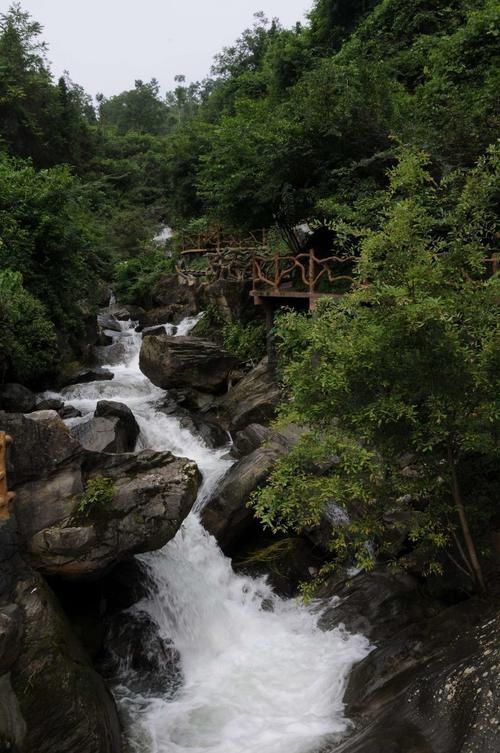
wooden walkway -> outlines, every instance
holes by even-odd
[[[350,290],[354,281],[354,274],[357,257],[336,255],[327,256],[319,255],[314,249],[287,255],[271,253],[268,243],[268,232],[264,229],[251,232],[245,238],[226,235],[219,229],[195,236],[181,236],[181,261],[177,269],[178,274],[188,281],[198,277],[215,280],[251,281],[251,294],[255,304],[273,308],[284,305],[297,306],[313,310],[321,297],[340,297]],[[494,254],[491,258],[485,260],[485,275],[492,276],[500,270],[500,257]],[[204,260],[197,264],[196,259]]]

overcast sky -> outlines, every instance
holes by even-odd
[[[150,80],[153,76],[159,80],[163,91],[173,87],[173,76],[184,73],[189,81],[201,79],[209,73],[213,56],[236,39],[244,29],[252,25],[254,12],[263,10],[269,18],[277,16],[286,27],[304,19],[304,14],[312,6],[312,0],[21,0],[22,7],[44,26],[44,37],[49,45],[49,56],[54,74],[58,76],[66,69],[76,83],[81,84],[92,96],[101,91],[107,96],[133,87],[135,79]],[[9,0],[0,0],[0,8],[4,13],[10,5]]]

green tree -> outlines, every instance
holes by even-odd
[[[382,224],[364,240],[360,266],[360,287],[340,302],[325,302],[313,319],[290,313],[280,321],[279,332],[287,359],[283,377],[290,396],[289,415],[313,427],[314,433],[273,474],[269,487],[257,496],[256,511],[269,526],[303,528],[319,519],[328,501],[334,500],[352,516],[350,524],[339,530],[331,548],[339,555],[354,554],[360,565],[367,566],[366,541],[373,537],[382,553],[390,540],[393,520],[407,519],[410,539],[424,543],[428,550],[427,568],[437,569],[436,550],[460,551],[465,567],[481,590],[485,590],[482,570],[471,530],[484,534],[485,521],[493,515],[495,499],[486,500],[466,484],[465,469],[473,456],[494,459],[500,452],[500,329],[498,305],[499,278],[485,279],[484,258],[490,255],[495,233],[494,198],[498,195],[500,154],[497,148],[472,171],[459,197],[443,216],[448,199],[430,177],[423,155],[405,152],[393,172]],[[318,474],[320,460],[328,471]]]
[[[7,269],[0,272],[0,383],[8,379],[36,384],[52,373],[57,365],[57,343],[55,330],[43,305],[23,287],[22,274]]]

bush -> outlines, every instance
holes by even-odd
[[[85,491],[80,501],[77,511],[80,516],[87,517],[92,514],[109,506],[112,502],[114,491],[114,483],[111,478],[98,476],[86,482]]]
[[[48,318],[45,306],[23,287],[23,279],[20,273],[7,269],[0,272],[0,381],[8,379],[25,383],[36,383],[55,370],[57,363],[58,352],[55,328]]]
[[[264,324],[259,322],[252,322],[245,325],[240,322],[226,324],[223,329],[223,342],[226,349],[237,356],[246,363],[253,366],[265,356],[266,352],[266,329]]]
[[[175,273],[176,267],[176,260],[172,257],[166,257],[163,250],[152,249],[134,258],[118,262],[115,267],[114,280],[114,289],[117,297],[121,302],[138,305],[143,305],[147,307],[151,305],[151,291],[156,284],[163,275]]]

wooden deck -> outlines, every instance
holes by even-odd
[[[313,250],[292,256],[284,256],[277,254],[273,256],[254,256],[252,262],[252,295],[257,305],[282,305],[288,300],[293,301],[299,299],[305,300],[308,310],[313,310],[320,297],[340,297],[350,289],[354,280],[353,273],[356,260],[353,256],[340,256],[334,255],[320,259]]]
[[[357,257],[334,255],[326,257],[320,256],[313,250],[299,252],[294,255],[271,254],[268,244],[268,232],[264,229],[251,232],[247,237],[232,237],[217,229],[212,232],[196,236],[186,236],[182,238],[181,262],[177,269],[179,275],[189,282],[198,277],[204,277],[209,280],[251,281],[251,295],[256,305],[261,305],[269,309],[285,305],[298,306],[313,310],[321,297],[340,297],[350,290],[354,281],[354,273]],[[499,255],[494,255],[485,261],[485,275],[491,276],[499,272],[500,264]],[[196,258],[204,260],[200,263],[193,263]]]

